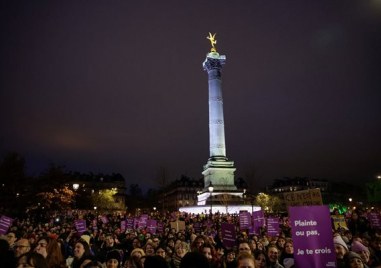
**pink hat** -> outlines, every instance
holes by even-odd
[[[360,242],[358,241],[353,241],[352,245],[351,246],[352,251],[357,252],[355,253],[360,253],[364,251],[368,252],[368,253],[370,252],[369,249]]]

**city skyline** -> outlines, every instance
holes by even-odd
[[[181,174],[201,179],[203,167],[209,156],[208,109],[208,78],[201,65],[211,47],[207,38],[208,32],[217,33],[217,52],[227,56],[222,78],[227,158],[235,162],[236,176],[248,179],[255,188],[262,187],[281,177],[307,177],[341,180],[357,183],[372,179],[381,172],[380,114],[381,24],[381,7],[375,2],[350,1],[344,4],[339,1],[320,1],[315,3],[274,1],[270,3],[255,1],[239,4],[224,1],[160,2],[142,1],[138,3],[94,1],[89,4],[68,1],[64,3],[37,3],[23,1],[4,5],[0,17],[3,36],[1,46],[1,83],[0,102],[1,108],[0,155],[4,156],[9,151],[16,151],[26,158],[29,175],[37,175],[52,163],[65,166],[69,170],[84,172],[121,173],[128,182],[155,186],[157,177],[162,167],[168,171],[169,180],[180,178]]]

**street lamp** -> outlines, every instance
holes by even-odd
[[[208,189],[208,190],[210,193],[210,212],[212,215],[212,195],[214,188],[212,184],[212,182],[210,182]]]
[[[79,188],[79,184],[78,183],[75,183],[73,184],[73,188],[76,192]]]

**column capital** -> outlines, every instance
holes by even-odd
[[[209,72],[212,70],[220,70],[222,69],[222,65],[224,65],[226,60],[226,56],[224,55],[220,55],[216,52],[210,52],[212,53],[208,53],[206,58],[204,62],[203,63],[203,67],[205,71]]]

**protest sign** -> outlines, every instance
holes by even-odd
[[[268,236],[272,237],[276,237],[279,236],[280,229],[279,224],[279,217],[269,217],[267,220],[267,230]]]
[[[147,214],[144,214],[140,216],[138,226],[139,229],[143,229],[147,226],[148,216]]]
[[[333,223],[334,229],[336,230],[343,229],[341,228],[348,230],[344,215],[333,215],[331,216]]]
[[[322,205],[322,199],[320,189],[316,188],[317,189],[311,189],[299,191],[288,192],[283,194],[284,200],[287,206],[301,206],[318,205]]]
[[[250,214],[249,212],[245,211],[240,211],[239,214],[240,231],[241,230],[245,230],[249,229],[251,225]]]
[[[260,229],[265,226],[265,221],[264,212],[261,210],[257,211],[254,211],[252,217],[253,226],[253,230],[254,234],[260,235]]]
[[[78,233],[80,235],[86,231],[86,220],[76,220],[75,222],[75,226]]]
[[[381,215],[378,213],[374,212],[370,212],[368,215],[368,219],[372,228],[381,228]]]
[[[164,232],[164,223],[162,222],[157,222],[157,232],[161,234],[162,233]]]
[[[128,231],[132,231],[134,228],[134,218],[130,217],[128,218],[126,218],[126,230]]]
[[[148,220],[147,221],[147,231],[151,233],[152,234],[156,234],[157,226],[157,221],[152,219]]]
[[[236,238],[235,225],[233,224],[226,223],[222,223],[221,226],[222,239],[223,245],[227,248],[232,248],[234,247],[236,242]]]
[[[12,225],[13,219],[9,217],[3,215],[2,217],[1,215],[0,222],[0,235],[3,235],[7,233],[10,226]]]
[[[176,230],[176,232],[178,232],[184,230],[185,230],[185,223],[184,221],[180,221],[176,220],[178,221],[172,222],[170,223],[171,227],[172,228]]]
[[[289,209],[292,233],[292,237],[294,246],[294,251],[295,267],[307,267],[311,268],[336,267],[336,257],[333,242],[330,213],[328,206],[301,206],[299,207],[290,207]]]

